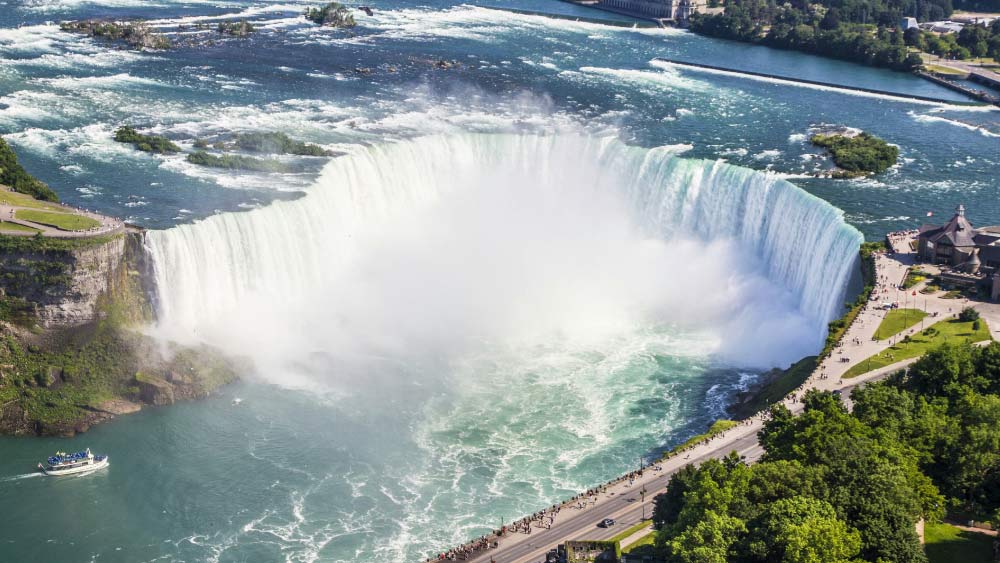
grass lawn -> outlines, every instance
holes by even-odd
[[[54,203],[37,200],[27,194],[23,194],[11,191],[4,187],[0,187],[0,204],[39,209],[45,209],[55,211],[63,211],[66,209]]]
[[[931,64],[925,64],[925,66],[928,70],[942,74],[953,75],[960,75],[958,76],[968,74],[960,70],[949,67]]]
[[[703,440],[708,439],[724,432],[740,424],[739,422],[731,420],[716,420],[706,432],[692,437],[683,443],[670,450],[665,457],[675,454],[689,447],[694,445]]]
[[[902,309],[891,309],[880,324],[875,334],[878,339],[884,340],[894,335],[919,323],[923,318],[927,316],[926,312],[915,309]]]
[[[629,553],[641,550],[646,546],[650,546],[645,548],[646,550],[650,550],[655,540],[655,531],[652,531],[635,542],[626,547],[623,548],[623,553]]]
[[[618,541],[620,542],[639,531],[647,527],[651,524],[650,520],[644,520],[624,530],[613,537],[608,541]]]
[[[100,226],[100,222],[92,218],[77,214],[59,213],[30,209],[22,209],[15,212],[15,218],[26,220],[68,231],[76,231],[85,230]]]
[[[949,340],[976,342],[991,340],[988,324],[984,319],[979,320],[980,326],[978,332],[972,329],[973,322],[962,322],[955,319],[938,322],[910,338],[909,342],[901,341],[886,350],[859,362],[848,370],[843,377],[848,378],[857,376],[904,360],[918,357]],[[887,357],[886,354],[891,354],[892,358]]]
[[[39,230],[34,228],[15,223],[3,221],[0,221],[0,231],[14,232],[35,233],[40,232]]]
[[[964,531],[945,523],[927,523],[925,527],[925,551],[930,563],[990,563],[992,559],[992,542],[993,538],[985,534]]]
[[[902,286],[905,290],[911,288],[930,277],[931,277],[928,273],[912,267],[907,273]]]

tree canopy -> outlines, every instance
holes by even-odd
[[[26,194],[40,200],[56,202],[59,200],[58,196],[48,185],[29,174],[19,163],[15,152],[4,140],[0,138],[0,184],[6,185],[16,192]]]
[[[709,460],[698,467],[688,466],[674,474],[666,491],[655,498],[653,521],[657,530],[656,547],[668,562],[799,563],[845,563],[868,562],[925,563],[926,557],[915,533],[915,523],[922,518],[934,521],[950,510],[989,519],[1000,512],[1000,342],[985,347],[963,344],[945,345],[925,355],[906,371],[853,391],[854,411],[848,412],[837,395],[813,390],[805,394],[803,414],[795,416],[781,404],[772,408],[771,417],[758,436],[765,452],[759,463],[747,466],[734,453],[722,460]]]

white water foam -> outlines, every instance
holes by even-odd
[[[938,102],[908,98],[904,94],[899,96],[862,91],[839,87],[805,83],[793,80],[760,76],[732,70],[713,69],[680,63],[675,63],[654,59],[649,62],[654,67],[673,70],[680,68],[701,73],[742,78],[760,82],[838,93],[855,96],[872,98],[919,105],[925,105],[941,107],[962,107],[943,102]]]
[[[913,112],[907,112],[915,121],[923,123],[944,123],[976,132],[986,137],[1000,138],[1000,133],[994,132],[982,126],[948,118],[936,115],[920,114]]]
[[[625,81],[641,86],[653,86],[661,89],[703,92],[713,91],[713,95],[721,95],[719,89],[706,82],[685,77],[675,70],[671,69],[665,69],[657,71],[603,68],[597,67],[581,67],[579,71],[587,74],[603,76],[609,81]]]
[[[333,160],[306,198],[246,213],[222,215],[149,236],[149,248],[157,267],[161,329],[174,338],[201,338],[255,355],[265,348],[275,354],[264,361],[292,357],[301,348],[385,357],[430,351],[446,355],[482,340],[520,346],[543,342],[557,334],[572,341],[602,340],[635,327],[667,322],[698,329],[707,318],[726,326],[728,332],[709,337],[719,355],[747,365],[768,366],[800,357],[822,341],[824,323],[838,312],[860,238],[831,206],[774,177],[722,164],[671,158],[667,149],[637,150],[612,140],[567,136],[464,135],[425,138],[366,149],[355,156]],[[294,318],[294,325],[263,335],[254,327],[264,319],[272,327]],[[773,347],[759,341],[759,333],[776,335]]]

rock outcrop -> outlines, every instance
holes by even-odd
[[[314,8],[308,9],[305,13],[306,19],[323,26],[329,27],[346,28],[350,28],[356,25],[353,15],[347,7],[337,2],[332,2],[321,8]]]
[[[158,341],[137,330],[153,320],[153,301],[143,232],[133,229],[124,234],[79,240],[0,236],[0,311],[0,434],[70,435],[87,430],[91,425],[141,408],[141,404],[166,405],[178,400],[202,398],[218,387],[237,378],[237,373],[245,369],[209,347],[192,348]]]
[[[115,236],[92,244],[56,248],[26,244],[0,251],[0,269],[6,274],[0,278],[0,290],[5,296],[20,299],[32,304],[39,325],[46,328],[79,326],[96,320],[98,298],[109,291],[115,280],[120,278],[119,269],[124,267],[126,236]]]
[[[111,20],[90,19],[86,20],[62,22],[59,27],[64,31],[102,38],[112,41],[121,41],[133,48],[141,50],[162,50],[171,48],[173,45],[169,38],[153,30],[144,22],[140,20],[123,20],[119,21]]]

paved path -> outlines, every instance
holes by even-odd
[[[79,238],[118,233],[124,231],[124,223],[117,219],[94,213],[62,205],[56,204],[60,209],[44,209],[4,204],[0,204],[0,221],[17,224],[39,230],[43,236],[57,238]],[[100,226],[85,230],[65,230],[16,217],[16,212],[20,210],[34,210],[66,213],[84,216],[98,221]],[[0,234],[16,236],[33,236],[37,233],[11,230],[5,230],[0,227]]]
[[[664,490],[672,474],[685,465],[723,457],[734,451],[750,462],[758,460],[763,453],[756,436],[763,425],[763,415],[759,414],[711,440],[645,469],[635,480],[619,479],[581,505],[579,500],[564,503],[555,517],[551,529],[532,526],[532,533],[509,532],[499,540],[499,547],[479,553],[467,560],[477,563],[536,563],[544,560],[547,551],[568,540],[593,540],[608,539],[625,529],[651,516],[654,496]],[[908,237],[889,240],[895,253],[876,256],[876,287],[872,298],[846,333],[840,346],[820,364],[801,387],[784,399],[783,403],[793,412],[800,412],[804,406],[798,401],[807,389],[839,391],[850,408],[850,393],[858,386],[884,378],[914,362],[916,358],[902,361],[850,379],[842,379],[841,375],[858,362],[890,347],[896,338],[877,341],[872,338],[886,312],[879,307],[883,301],[898,301],[901,306],[917,307],[938,313],[939,318],[927,320],[935,322],[967,305],[961,300],[947,300],[918,294],[916,298],[896,288],[905,278],[908,269],[914,262]],[[998,317],[992,327],[1000,329],[1000,305],[974,304],[983,314]],[[607,518],[616,519],[616,525],[607,529],[596,525]],[[918,326],[899,335],[919,330]],[[646,490],[644,503],[640,490]]]

